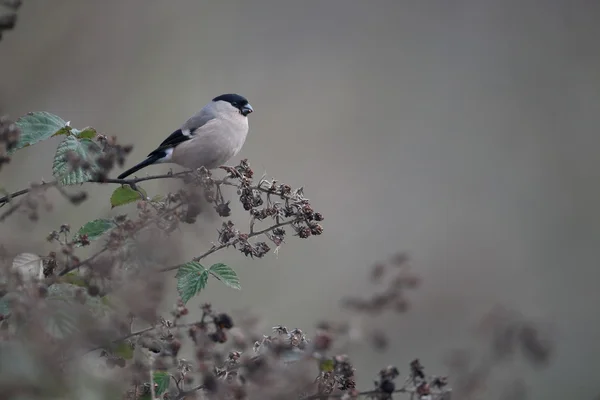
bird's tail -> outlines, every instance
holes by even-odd
[[[155,163],[160,159],[162,158],[160,155],[156,154],[152,155],[151,155],[143,161],[122,173],[118,176],[118,179],[123,179],[139,170]]]

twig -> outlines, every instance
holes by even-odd
[[[317,394],[302,398],[301,400],[324,400],[332,398],[340,398],[344,397],[345,393],[337,393],[335,394]],[[386,394],[378,390],[372,390],[360,392],[355,395],[358,397],[364,396],[381,395]],[[412,388],[407,388],[403,387],[396,390],[390,394],[399,393],[409,393],[412,395],[416,393],[416,389]],[[432,392],[432,394],[438,396],[443,396],[451,391],[440,391],[438,392]]]
[[[76,264],[66,268],[61,271],[57,276],[63,276],[70,272],[87,264],[91,262],[110,248],[106,246],[91,256],[84,260]],[[184,204],[180,203],[175,206],[164,212],[160,215],[154,218],[152,218],[132,232],[134,234],[139,232],[145,228],[149,226],[157,220],[166,216],[174,212]]]
[[[5,219],[11,215],[19,208],[20,204],[14,204],[12,205],[3,213],[0,215],[0,222],[4,221],[4,219]]]
[[[145,181],[161,179],[165,179],[180,178],[190,174],[194,171],[191,170],[174,173],[171,172],[166,174],[152,175],[144,177],[125,179],[107,178],[99,180],[95,180],[89,181],[92,183],[108,183],[126,185],[134,185],[137,183]]]
[[[111,343],[117,343],[143,334],[151,331],[157,328],[159,326],[155,325],[127,334],[116,339],[111,340]],[[186,328],[190,327],[199,323],[197,320],[196,322],[188,323],[173,326],[169,329],[175,329]],[[82,356],[91,352],[105,348],[105,344],[88,349],[80,355]],[[65,360],[66,361],[76,357],[72,357]]]
[[[185,391],[180,391],[175,399],[176,400],[182,400],[187,396],[191,394],[204,388],[204,385],[197,385],[195,387]]]
[[[335,398],[340,398],[344,397],[346,393],[337,393],[335,394],[316,394],[301,398],[301,400],[325,400]],[[197,385],[197,386],[186,391],[180,391],[175,400],[182,400],[187,396],[195,392],[204,388],[204,385]],[[370,390],[357,393],[356,397],[368,396],[377,395],[383,395],[386,394],[378,390]],[[416,393],[416,388],[407,388],[403,387],[396,390],[389,394],[402,393],[411,393],[411,395]],[[432,392],[432,394],[440,398],[445,395],[452,392],[445,389],[445,391]]]
[[[276,228],[292,224],[300,221],[297,219],[293,219],[295,220],[290,220],[273,225],[268,228],[248,234],[248,239],[268,232]],[[201,255],[194,258],[193,257],[193,261],[199,261],[214,253],[235,243],[236,243],[237,239],[235,239],[230,242],[213,247]],[[181,265],[175,265],[159,269],[160,272],[166,272],[178,269]]]
[[[33,186],[25,189],[20,190],[10,194],[5,195],[5,196],[0,198],[0,206],[2,206],[10,201],[15,198],[26,194],[30,192],[33,189],[41,188],[47,186],[52,186],[56,185],[57,181],[53,181],[49,182],[43,182],[34,187]]]
[[[139,335],[143,334],[152,330],[156,328],[155,326],[151,326],[146,328],[145,328],[135,332],[133,332],[122,337],[112,340],[111,343],[117,343]],[[80,355],[82,356],[91,352],[102,349],[106,346],[102,345],[87,350]],[[75,357],[71,357],[71,358],[64,360],[67,361]]]
[[[147,176],[143,177],[126,179],[108,178],[96,180],[92,180],[84,183],[101,183],[117,184],[135,186],[137,183],[146,181],[162,179],[167,179],[182,178],[194,173],[194,170],[187,170],[181,172]],[[21,196],[30,192],[33,188],[27,188],[9,194],[2,197],[0,197],[0,206],[11,201],[14,198]],[[269,194],[275,194],[280,195],[280,193],[264,187],[261,185],[262,181],[257,185],[249,187],[251,188]],[[217,185],[224,185],[228,186],[239,187],[239,184],[228,181],[228,177],[223,179],[212,181]],[[40,184],[36,187],[51,186],[56,185],[58,181],[53,181],[51,182],[45,182]],[[290,198],[289,196],[283,195],[284,198]]]
[[[50,187],[56,187],[57,183],[55,180],[50,182],[44,182],[31,187],[5,196],[0,199],[0,207],[11,201],[15,197],[17,197],[28,193],[34,190],[45,190]],[[0,222],[4,221],[7,217],[11,215],[21,206],[21,202],[13,204],[5,212],[0,215]]]

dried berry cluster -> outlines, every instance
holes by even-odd
[[[547,364],[552,354],[552,347],[549,338],[543,335],[539,327],[526,320],[519,313],[500,307],[496,307],[487,314],[482,321],[479,330],[480,334],[491,341],[490,353],[493,358],[500,361],[509,358],[519,351],[534,365],[542,365]]]
[[[7,118],[3,116],[0,116],[0,169],[3,164],[10,162],[10,158],[7,154],[17,145],[20,135],[20,131],[16,124],[15,124]]]
[[[205,304],[202,308],[203,314],[201,320],[191,326],[188,333],[193,342],[197,344],[207,339],[215,343],[225,343],[227,340],[227,336],[226,331],[233,327],[233,320],[228,314],[222,313],[216,314],[212,309],[211,304]]]
[[[314,211],[308,199],[304,197],[303,188],[294,190],[288,185],[262,179],[257,184],[253,183],[254,172],[250,167],[245,158],[238,165],[233,167],[226,166],[220,167],[228,172],[228,177],[220,180],[214,179],[211,172],[205,169],[173,175],[175,177],[181,177],[185,183],[201,188],[203,197],[192,191],[178,194],[185,198],[186,210],[186,217],[181,220],[185,222],[194,222],[197,216],[201,211],[201,199],[212,205],[220,217],[229,217],[231,213],[230,201],[225,199],[222,192],[222,186],[236,186],[240,204],[252,215],[249,232],[245,233],[239,230],[232,221],[223,222],[218,238],[220,248],[232,246],[247,256],[261,258],[270,251],[270,246],[266,242],[260,241],[255,243],[249,242],[250,238],[264,234],[277,248],[283,244],[287,233],[284,227],[289,226],[297,237],[304,238],[322,234],[324,228],[319,224],[324,218],[322,214]],[[273,221],[273,226],[260,230],[255,230],[256,221],[262,221],[268,218]]]
[[[21,0],[3,0],[0,4],[14,11],[12,12],[0,15],[0,40],[2,39],[2,35],[3,31],[15,29],[14,28],[17,19],[16,10],[21,6],[22,2]]]
[[[355,369],[351,363],[347,355],[337,355],[332,358],[330,365],[326,370],[320,372],[320,373],[316,380],[317,384],[317,396],[320,398],[325,398],[335,392],[344,392],[350,397],[357,395],[355,377],[354,373]],[[311,398],[314,396],[305,396],[306,397]]]
[[[150,388],[146,385],[139,391],[139,382],[143,382],[144,370],[163,371],[171,376],[173,383],[160,397],[164,399],[182,399],[201,390],[210,398],[220,399],[281,398],[297,398],[305,400],[336,398],[350,399],[365,396],[375,399],[389,399],[392,393],[401,392],[418,394],[420,399],[442,398],[448,391],[446,377],[426,377],[422,366],[417,359],[410,364],[410,375],[403,386],[398,386],[395,381],[400,374],[397,368],[391,366],[381,370],[374,390],[362,392],[356,389],[355,368],[347,355],[339,354],[328,358],[325,354],[333,348],[335,331],[329,323],[320,324],[314,337],[310,340],[301,329],[289,329],[284,326],[273,326],[273,334],[255,340],[251,351],[247,351],[249,342],[255,334],[248,328],[229,333],[234,327],[233,319],[227,314],[215,312],[209,303],[201,306],[202,316],[200,321],[188,325],[182,321],[190,312],[183,303],[178,302],[172,311],[173,321],[162,320],[158,329],[142,333],[139,339],[126,339],[132,347],[142,346],[156,355],[151,364],[144,366],[137,361],[127,363],[140,377],[137,387],[130,390],[128,398],[135,398],[134,394],[148,393]],[[177,358],[183,338],[184,327],[195,346],[196,363]],[[124,362],[116,354],[104,353],[109,367],[122,366]],[[302,367],[317,364],[321,370],[316,378],[310,376],[310,370]],[[230,349],[224,353],[226,346]]]
[[[372,267],[371,276],[371,280],[376,283],[385,285],[384,289],[366,299],[355,297],[349,297],[343,300],[345,307],[358,311],[368,313],[378,314],[388,309],[392,309],[399,313],[407,312],[409,304],[404,292],[408,289],[413,289],[417,288],[420,282],[419,278],[410,271],[408,264],[408,258],[405,253],[400,253],[391,258],[388,263],[377,263]]]
[[[101,145],[101,151],[95,159],[95,163],[99,167],[95,169],[95,172],[94,180],[102,182],[108,179],[108,173],[114,168],[115,164],[121,168],[124,166],[126,157],[132,150],[134,146],[128,145],[119,145],[115,136],[110,137],[103,135],[98,135],[96,138],[97,142]]]
[[[270,248],[266,242],[257,242],[253,244],[248,241],[250,235],[248,234],[239,232],[231,220],[226,222],[223,222],[221,230],[218,231],[218,240],[221,245],[226,246],[232,246],[239,249],[246,256],[261,258],[270,251]]]
[[[409,364],[410,374],[402,386],[397,385],[396,380],[400,375],[398,368],[394,366],[389,366],[383,369],[379,373],[379,379],[374,382],[376,389],[368,394],[368,398],[380,400],[384,400],[391,399],[393,393],[407,393],[416,394],[419,400],[445,399],[449,399],[451,391],[447,388],[448,382],[447,377],[438,376],[426,377],[424,372],[424,368],[417,358]]]

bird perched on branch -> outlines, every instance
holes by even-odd
[[[165,163],[173,163],[187,168],[194,169],[203,167],[209,170],[221,166],[240,151],[245,141],[249,128],[247,116],[254,111],[247,99],[237,94],[224,94],[215,98],[198,112],[187,120],[183,125],[169,136],[143,161],[119,175],[118,179],[122,179],[152,164]]]

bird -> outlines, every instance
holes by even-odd
[[[154,164],[173,163],[191,169],[205,168],[209,170],[222,166],[230,159],[239,153],[246,139],[249,130],[248,117],[254,110],[246,98],[238,94],[228,93],[215,97],[199,111],[184,122],[182,126],[172,133],[154,150],[148,154],[147,158],[119,175],[117,179],[123,179],[146,167]]]

